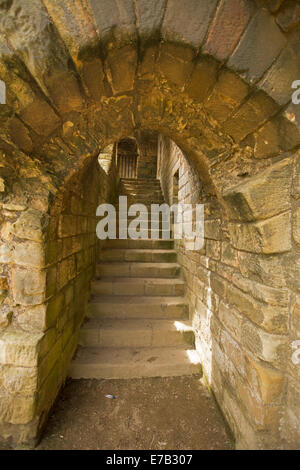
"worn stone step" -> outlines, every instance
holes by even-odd
[[[96,269],[96,274],[97,278],[110,277],[154,277],[167,278],[171,278],[178,277],[180,273],[180,268],[179,264],[175,263],[155,263],[123,262],[119,263],[115,262],[106,263],[97,264]]]
[[[105,244],[105,248],[132,249],[173,249],[174,245],[174,239],[162,240],[140,239],[136,240],[128,239],[117,239],[115,240],[106,240]]]
[[[151,278],[130,278],[125,277],[121,278],[108,278],[100,280],[96,280],[92,282],[91,291],[92,295],[134,295],[141,296],[139,295],[154,296],[180,296],[184,295],[185,284],[183,280],[179,279]]]
[[[79,348],[69,370],[69,376],[74,379],[121,379],[151,377],[162,377],[201,374],[201,367],[198,356],[195,350],[191,349],[189,350],[177,348]]]
[[[169,319],[171,318],[175,320],[184,319],[188,319],[189,313],[188,305],[184,297],[176,296],[115,296],[96,296],[91,299],[87,308],[87,317],[116,318],[140,318],[145,319],[149,318],[160,319]]]
[[[164,250],[130,249],[123,249],[116,248],[112,249],[104,249],[100,252],[99,261],[121,261],[144,262],[176,262],[177,258],[177,254],[176,250]]]
[[[125,184],[140,185],[144,186],[147,185],[160,185],[160,180],[155,178],[121,178],[120,180],[121,184]]]
[[[190,324],[188,321],[183,321],[143,319],[104,319],[92,318],[85,323],[81,330],[79,344],[85,347],[93,347],[97,346],[122,348],[127,347],[182,347],[187,344],[194,345],[194,333]]]

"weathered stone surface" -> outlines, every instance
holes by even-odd
[[[264,403],[269,404],[280,401],[284,389],[285,379],[284,375],[280,372],[276,370],[266,366],[264,363],[255,361],[248,355],[246,358],[246,368],[247,372],[248,382],[253,391]]]
[[[250,279],[246,278],[242,276],[238,273],[233,273],[232,280],[233,284],[256,299],[270,305],[277,306],[287,307],[289,302],[290,295],[287,289],[281,289],[275,288],[258,283]]]
[[[101,97],[105,94],[104,77],[103,65],[99,57],[95,59],[90,61],[85,62],[82,68],[82,74],[83,80],[87,87],[90,94],[95,101],[100,101]]]
[[[39,344],[43,336],[43,333],[27,333],[20,331],[9,331],[0,334],[0,363],[4,365],[7,364],[18,366],[31,367],[36,367],[38,360]]]
[[[11,245],[12,244],[7,243],[5,244],[3,243],[0,247],[0,263],[2,263],[7,264],[12,262],[13,256],[13,249]]]
[[[293,91],[292,84],[300,75],[299,53],[300,41],[298,36],[295,36],[291,42],[290,40],[287,47],[283,49],[283,50],[275,62],[258,85],[264,90],[277,102],[281,105],[288,103],[291,99]]]
[[[237,48],[235,50],[228,63],[230,67],[240,72],[242,76],[251,83],[257,81],[269,67],[285,45],[286,39],[272,17],[268,13],[265,9],[260,9],[251,21]],[[264,47],[260,46],[264,43]]]
[[[134,80],[137,66],[137,54],[136,49],[131,46],[125,46],[119,49],[113,50],[108,54],[107,62],[108,64],[108,70],[107,72],[112,85],[113,89],[116,93],[128,91],[132,90],[134,84]]]
[[[204,0],[200,2],[196,0],[168,0],[167,6],[162,27],[162,32],[164,37],[169,40],[176,41],[181,40],[190,44],[196,47],[201,44],[207,31],[210,20],[214,13],[217,2],[216,0]],[[181,13],[178,15],[179,9]]]
[[[38,135],[43,136],[48,136],[59,126],[60,122],[59,118],[51,107],[44,101],[36,100],[30,105],[25,108],[20,114],[23,121],[35,131]]]
[[[285,252],[291,250],[291,216],[290,212],[289,212],[276,216],[261,222],[249,224],[231,224],[229,228],[231,236],[231,242],[235,248],[255,253],[263,253],[268,254]]]
[[[46,316],[47,311],[46,307],[43,303],[42,305],[33,306],[31,307],[25,308],[18,314],[17,321],[23,330],[29,332],[41,332],[45,330],[47,325]]]
[[[277,107],[273,101],[263,93],[258,92],[251,96],[248,101],[241,106],[235,114],[224,123],[225,130],[238,142],[245,138],[249,134],[256,130],[259,126],[269,119],[273,115],[277,112]]]
[[[293,0],[286,1],[283,7],[280,11],[276,18],[276,21],[283,31],[288,32],[295,28],[296,27],[300,24],[300,5],[295,3]]]
[[[27,396],[13,395],[7,396],[1,396],[0,401],[0,422],[15,424],[24,424],[28,423],[32,420],[34,416],[35,404],[35,398],[32,396]]]
[[[144,40],[154,36],[158,34],[162,23],[165,6],[167,0],[139,0],[136,3],[137,27],[139,34]]]
[[[58,109],[61,115],[65,114],[72,111],[79,111],[83,108],[84,104],[84,100],[81,94],[78,82],[76,78],[73,73],[67,71],[59,73],[55,76],[51,77],[47,84],[49,90],[53,101],[55,105]]]
[[[290,380],[288,385],[287,394],[287,401],[288,405],[286,410],[285,423],[285,431],[284,448],[287,449],[295,449],[295,450],[299,447],[298,444],[300,438],[299,425],[298,425],[300,418],[299,405],[300,393],[299,388],[296,382]]]
[[[293,197],[296,199],[300,198],[300,177],[299,179],[300,171],[300,155],[299,153],[296,157],[295,162],[293,178],[293,182],[292,193]]]
[[[12,289],[14,298],[16,302],[22,305],[33,305],[42,303],[44,301],[46,284],[45,286],[45,273],[42,271],[31,271],[19,268],[14,268],[12,271]]]
[[[260,326],[265,330],[271,333],[284,334],[287,332],[288,320],[288,311],[287,307],[283,307],[265,304],[256,300],[250,295],[245,293],[230,284],[227,289],[226,296],[229,304],[234,305],[241,313],[245,315],[253,322]]]
[[[255,357],[274,365],[277,368],[284,366],[288,348],[288,338],[285,336],[276,335],[265,332],[261,329],[256,327],[250,322],[244,322],[242,329],[242,340],[243,344]]]
[[[0,314],[0,331],[3,330],[4,330],[10,325],[12,317],[12,313],[13,313],[10,309],[6,309],[2,308]],[[7,291],[5,290],[0,290],[0,306],[5,299],[7,295]]]
[[[228,205],[231,217],[236,220],[251,222],[260,219],[265,219],[290,209],[290,198],[289,198],[293,169],[289,159],[285,159],[270,167],[265,171],[247,181],[241,183],[235,187],[225,192],[223,196]]]
[[[212,115],[220,122],[225,122],[242,101],[245,99],[249,92],[249,88],[247,84],[233,73],[227,70],[223,70],[220,74],[217,82],[205,106]]]
[[[30,153],[33,149],[33,143],[28,130],[19,119],[15,118],[13,118],[10,122],[10,134],[12,138],[13,142],[15,142],[18,147],[25,152]]]
[[[295,241],[299,244],[300,244],[300,207],[298,207],[295,211],[294,215],[293,216],[293,237]]]
[[[31,241],[27,241],[27,242],[16,244],[13,254],[13,259],[15,264],[25,266],[35,267],[40,268],[44,267],[45,260],[44,256],[44,249],[43,244]]]
[[[183,87],[190,76],[193,69],[193,65],[192,61],[193,57],[193,52],[190,48],[182,46],[177,46],[168,44],[164,45],[164,43],[161,47],[159,62],[159,68],[166,78],[180,87]]]
[[[100,2],[97,0],[90,0],[91,5],[98,30],[100,34],[100,38],[106,41],[110,39],[114,39],[118,42],[134,38],[136,34],[135,17],[134,5],[132,0],[105,0]]]
[[[218,66],[217,62],[210,58],[201,56],[196,63],[194,68],[190,79],[188,84],[186,88],[187,93],[194,99],[200,102],[204,101],[212,90],[216,82]]]
[[[222,0],[219,5],[216,13],[208,33],[207,38],[203,47],[204,52],[212,55],[222,61],[227,59],[231,54],[238,43],[248,23],[251,16],[255,12],[254,4],[247,0],[236,0],[230,1],[226,0]]]
[[[18,367],[7,365],[0,365],[0,387],[4,387],[8,393],[20,393],[23,395],[32,395],[35,393],[37,385],[37,368],[33,367]]]
[[[32,240],[38,242],[42,241],[44,237],[45,230],[47,226],[49,220],[48,216],[39,211],[33,209],[29,209],[20,215],[19,219],[13,224],[12,231],[18,238]]]
[[[254,154],[256,158],[267,158],[282,152],[286,152],[300,145],[300,134],[297,128],[289,121],[280,117],[276,117],[265,124],[255,135],[255,141]]]

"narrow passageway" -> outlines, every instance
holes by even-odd
[[[157,241],[151,238],[151,204],[163,204],[163,197],[158,179],[121,179],[120,196],[127,197],[125,214],[119,206],[118,219],[118,228],[125,222],[128,226],[127,209],[133,204],[143,204],[145,212],[140,212],[139,233],[143,224],[148,227],[141,239],[111,239],[106,241],[100,253],[99,263],[96,270],[96,278],[92,284],[92,294],[87,310],[87,317],[82,329],[76,356],[71,365],[69,375],[73,378],[119,378],[130,378],[174,376],[200,374],[201,368],[194,346],[194,335],[189,315],[189,306],[185,296],[185,286],[171,234],[160,224]]]
[[[69,380],[54,408],[38,450],[94,449],[135,450],[197,449],[210,450],[232,450],[232,442],[226,431],[224,423],[207,390],[197,376],[184,377],[134,379],[126,380]],[[115,399],[106,398],[108,394],[113,394]]]

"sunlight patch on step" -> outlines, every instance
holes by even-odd
[[[195,350],[187,350],[185,351],[187,355],[190,362],[195,365],[200,364],[200,358],[198,352]]]
[[[184,332],[193,331],[193,329],[191,325],[188,325],[179,321],[175,321],[174,324],[176,330],[182,333]]]

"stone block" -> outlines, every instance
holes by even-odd
[[[231,307],[227,306],[224,302],[220,301],[219,310],[218,314],[220,321],[225,327],[233,337],[235,340],[239,341],[241,337],[241,334],[243,319],[242,315],[236,310]]]
[[[19,393],[23,395],[34,395],[37,389],[37,367],[19,367],[8,365],[0,365],[0,387],[4,387],[9,394],[14,394]]]
[[[134,2],[131,0],[122,0],[122,5],[116,0],[104,0],[100,2],[97,0],[90,0],[92,10],[101,39],[105,41],[113,40],[117,42],[117,44],[123,43],[135,39],[136,35],[136,20],[134,6]]]
[[[279,28],[276,24],[273,17],[265,9],[260,9],[250,22],[244,35],[228,62],[229,67],[239,72],[250,83],[256,82],[270,66],[275,59],[286,44],[286,39]]]
[[[289,32],[295,28],[300,24],[300,5],[295,3],[293,0],[287,0],[279,12],[276,18],[277,23],[284,32]]]
[[[33,420],[35,409],[35,398],[32,396],[7,395],[0,397],[0,422],[8,423],[16,425],[17,424],[24,424],[28,423]]]
[[[293,216],[293,237],[297,244],[298,243],[300,246],[300,207],[299,207],[294,211]]]
[[[242,345],[252,353],[256,358],[266,362],[275,367],[280,369],[285,366],[289,343],[288,337],[280,335],[276,335],[268,333],[257,327],[252,323],[248,321],[244,321],[242,328]]]
[[[192,72],[191,77],[186,87],[186,91],[193,99],[197,101],[202,102],[207,98],[216,83],[217,77],[218,65],[216,61],[209,57],[201,56],[196,63]]]
[[[273,118],[255,133],[255,143],[254,152],[255,158],[261,159],[271,157],[283,152],[290,151],[300,145],[300,134],[295,125],[281,116]]]
[[[128,45],[119,49],[115,49],[109,52],[107,59],[107,72],[113,89],[115,93],[119,93],[132,90],[133,88],[137,65],[137,55],[136,48]]]
[[[221,71],[216,84],[206,103],[205,107],[214,117],[217,121],[222,122],[226,121],[233,112],[247,96],[249,92],[249,87],[246,82],[245,82],[234,73],[225,69]]]
[[[12,273],[12,288],[14,299],[18,303],[22,305],[34,305],[39,304],[43,302],[45,297],[46,284],[45,281],[45,272],[41,271],[31,271],[19,268],[13,268]]]
[[[28,209],[20,215],[18,219],[13,225],[12,232],[19,238],[32,240],[37,242],[41,242],[43,240],[45,231],[48,224],[49,220],[48,216],[37,210],[33,209]]]
[[[166,0],[139,0],[136,4],[137,27],[140,37],[144,40],[148,40],[154,36],[158,35],[161,25],[163,18],[166,2]]]
[[[43,333],[29,333],[21,331],[6,331],[0,335],[0,363],[5,364],[26,367],[34,367],[37,365],[40,342],[43,336]]]
[[[281,401],[286,379],[283,373],[266,365],[264,362],[256,361],[251,356],[246,356],[246,365],[247,379],[250,387],[253,392],[263,403],[268,404],[277,403]]]
[[[51,134],[61,123],[60,119],[54,111],[46,101],[36,100],[21,111],[20,115],[21,119],[39,135],[42,136],[47,136]]]
[[[267,331],[271,333],[283,334],[287,333],[288,321],[288,311],[287,307],[276,306],[263,303],[258,301],[251,296],[236,288],[235,286],[229,285],[227,289],[227,300],[229,304],[233,305],[243,314],[248,317],[251,321],[260,326]]]
[[[42,304],[43,305],[38,305],[30,307],[26,307],[21,310],[17,317],[17,321],[20,326],[24,331],[31,332],[41,332],[45,331],[47,325],[46,316],[46,305]]]
[[[253,132],[272,116],[275,115],[278,110],[276,103],[263,92],[259,91],[254,94],[239,108],[235,114],[226,121],[224,123],[224,128],[226,132],[233,137],[236,142],[239,142]]]
[[[261,219],[265,219],[290,209],[290,189],[292,177],[292,167],[290,159],[284,159],[268,168],[268,169],[228,190],[222,194],[228,205],[231,217],[236,220],[249,222]]]
[[[219,5],[216,13],[211,25],[202,51],[211,55],[212,55],[221,61],[228,59],[238,43],[251,17],[255,10],[254,4],[247,0],[222,0]]]
[[[25,242],[16,244],[14,249],[13,256],[14,263],[17,265],[40,268],[44,267],[45,261],[44,247],[41,243],[30,241]]]
[[[165,39],[173,41],[183,41],[197,47],[201,45],[207,31],[210,21],[212,18],[217,4],[217,0],[203,0],[200,2],[197,0],[168,0],[162,27],[162,34]]]
[[[69,71],[64,71],[55,74],[51,76],[51,78],[47,79],[46,84],[49,91],[51,97],[61,116],[62,115],[74,111],[81,111],[84,105],[84,100],[81,94],[78,81],[74,74]]]
[[[191,74],[194,66],[192,62],[193,56],[193,51],[189,47],[179,46],[167,44],[162,44],[159,59],[159,68],[163,75],[172,83],[180,87],[184,86]]]
[[[236,249],[256,253],[260,253],[269,254],[286,252],[291,250],[291,216],[290,211],[260,222],[248,224],[230,224],[229,229],[232,244]]]
[[[286,105],[291,99],[293,91],[292,87],[292,83],[300,77],[300,66],[298,58],[298,53],[300,45],[299,37],[295,36],[289,40],[287,47],[283,49],[283,50],[275,62],[267,72],[263,79],[259,82],[258,86],[268,93],[275,101],[281,105]]]

